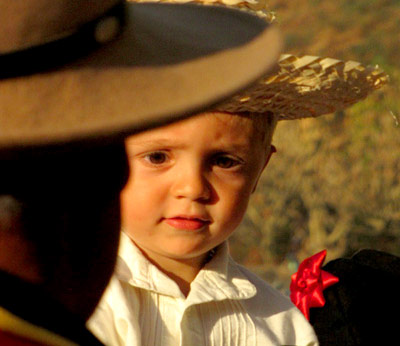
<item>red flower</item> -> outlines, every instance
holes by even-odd
[[[291,301],[295,304],[309,321],[309,309],[315,307],[323,307],[325,304],[325,299],[323,295],[323,290],[339,281],[337,277],[325,271],[321,270],[321,267],[325,259],[327,251],[324,250],[304,260],[300,265],[297,273],[293,274],[291,278],[290,290],[291,292],[290,297]]]

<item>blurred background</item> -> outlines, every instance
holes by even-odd
[[[337,257],[350,256],[358,250],[364,248],[372,248],[400,255],[400,33],[400,0],[267,0],[271,10],[276,12],[277,21],[285,36],[286,44],[285,53],[301,55],[315,55],[343,60],[355,60],[367,65],[377,65],[390,75],[390,84],[349,109],[315,119],[280,122],[273,141],[278,151],[272,158],[253,197],[247,214],[241,226],[231,238],[231,252],[235,259],[257,273],[283,292],[288,293],[291,275],[295,272],[300,261],[317,252],[327,248],[328,254],[325,263]]]

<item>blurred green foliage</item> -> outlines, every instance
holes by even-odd
[[[251,268],[278,288],[288,289],[291,274],[296,271],[299,261],[323,249],[328,249],[328,260],[343,256],[349,256],[361,248],[374,248],[400,255],[400,15],[400,0],[290,0],[271,0],[270,6],[277,14],[279,24],[286,37],[286,52],[294,54],[318,55],[346,60],[355,60],[367,64],[379,64],[390,76],[390,84],[349,109],[315,119],[280,122],[273,140],[278,149],[265,172],[253,197],[247,214],[241,226],[231,238],[231,252],[238,261]]]

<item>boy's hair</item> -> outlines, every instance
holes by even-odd
[[[255,127],[258,132],[259,130],[265,148],[269,150],[272,140],[275,129],[277,125],[278,119],[271,111],[267,113],[250,113],[250,115],[254,120]]]
[[[263,113],[247,112],[240,112],[242,113],[231,114],[233,115],[251,119],[253,122],[255,131],[260,137],[261,142],[267,153],[269,151],[275,129],[277,125],[278,119],[272,112]]]

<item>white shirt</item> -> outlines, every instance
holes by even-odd
[[[89,322],[89,328],[107,345],[113,346],[122,345],[163,346],[242,345],[295,345],[314,346],[319,344],[311,326],[301,313],[288,299],[245,268],[235,263],[229,255],[227,242],[219,246],[213,258],[198,274],[192,283],[189,295],[185,298],[176,283],[148,261],[126,235],[122,232],[119,256],[115,273],[95,313]]]

